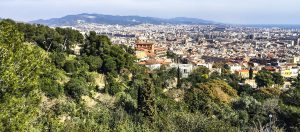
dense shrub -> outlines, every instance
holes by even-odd
[[[88,87],[87,82],[83,79],[72,78],[67,84],[66,82],[65,89],[65,93],[69,96],[77,100],[80,100],[81,96],[84,95],[88,94]]]

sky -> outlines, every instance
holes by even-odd
[[[231,24],[296,24],[300,25],[300,0],[0,0],[0,18],[11,18],[20,21],[30,21],[38,19],[45,19],[62,17],[68,15],[86,13],[93,13],[115,15],[133,15],[157,17],[163,18],[182,17],[188,17],[199,18],[212,21]]]

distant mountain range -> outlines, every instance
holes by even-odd
[[[54,18],[46,20],[41,19],[39,20],[31,21],[30,23],[42,24],[50,26],[72,26],[76,25],[80,23],[89,23],[106,24],[117,25],[115,24],[122,25],[135,25],[147,23],[152,24],[186,24],[191,25],[193,24],[197,25],[214,24],[219,24],[217,23],[212,21],[194,18],[179,17],[168,19],[159,18],[151,17],[131,16],[117,16],[113,15],[93,14],[84,13],[82,14],[74,15],[70,15],[60,18]]]

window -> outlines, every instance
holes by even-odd
[[[184,69],[184,73],[187,73],[187,69]]]

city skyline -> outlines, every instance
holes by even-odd
[[[103,0],[65,0],[63,1],[55,0],[1,0],[0,7],[0,18],[11,18],[20,21],[30,21],[38,19],[43,19],[56,18],[68,15],[84,13],[93,13],[115,15],[133,15],[165,18],[180,17],[188,17],[197,18],[230,24],[300,24],[300,10],[297,6],[300,2],[296,0],[278,0],[275,2],[271,0],[266,0],[262,1],[256,0],[247,0],[243,1],[235,0],[229,0],[225,1],[221,0],[200,0],[202,1],[190,0],[185,1],[179,0],[121,0],[109,0],[111,1]]]

